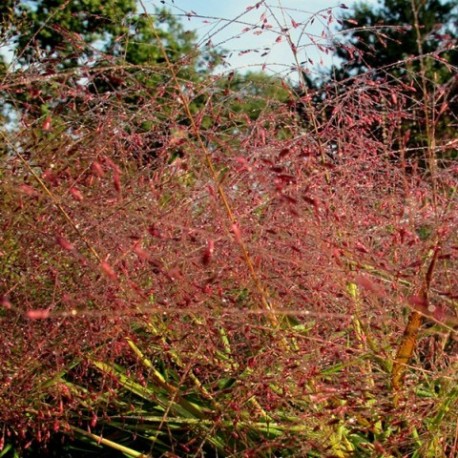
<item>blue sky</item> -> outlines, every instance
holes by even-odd
[[[304,62],[304,66],[307,71],[316,72],[318,66],[329,66],[336,61],[333,53],[324,51],[325,45],[330,43],[335,35],[335,18],[346,11],[339,7],[342,3],[351,8],[355,1],[317,0],[268,0],[264,2],[252,0],[168,0],[164,4],[176,14],[192,13],[189,18],[184,17],[185,26],[198,32],[201,47],[209,40],[215,45],[228,50],[228,66],[225,70],[255,71],[265,69],[268,73],[294,78],[295,60],[286,36],[288,32],[297,50],[298,62]],[[158,1],[144,0],[145,6],[158,5]],[[375,0],[368,0],[368,3],[375,3]],[[264,29],[260,28],[264,21]],[[259,8],[254,7],[259,2]],[[281,30],[288,29],[286,33]]]

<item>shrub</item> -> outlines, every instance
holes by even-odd
[[[1,157],[1,217],[2,367],[0,396],[4,452],[53,453],[62,438],[67,453],[91,454],[100,449],[129,456],[451,456],[456,448],[454,414],[456,407],[456,358],[450,348],[456,335],[457,169],[454,160],[445,160],[433,171],[416,157],[397,157],[374,128],[392,137],[398,135],[399,120],[410,115],[394,82],[373,82],[365,75],[355,78],[343,93],[315,104],[309,91],[301,99],[307,115],[307,128],[295,109],[298,92],[285,84],[280,98],[263,99],[262,90],[250,92],[211,75],[186,81],[179,74],[179,65],[164,58],[164,63],[136,68],[127,63],[86,68],[82,82],[78,68],[46,76],[25,68],[7,75],[1,88],[13,101],[19,91],[47,95],[47,112],[37,117],[26,110],[32,100],[17,102],[18,122],[2,132],[7,152]],[[98,92],[93,87],[122,74],[116,89]],[[241,103],[260,108],[255,117],[229,108]],[[417,337],[420,321],[430,324]],[[160,76],[151,87],[149,75]]]

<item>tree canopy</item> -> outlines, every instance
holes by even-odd
[[[179,19],[164,8],[155,8],[148,12],[138,9],[136,0],[87,0],[79,2],[64,0],[42,0],[24,1],[10,0],[2,5],[2,39],[13,48],[13,65],[4,70],[4,90],[0,95],[3,111],[38,129],[36,135],[42,135],[44,125],[49,136],[48,126],[52,124],[55,135],[72,132],[75,125],[94,129],[100,121],[100,114],[117,119],[119,129],[127,135],[138,135],[142,140],[141,155],[155,158],[168,144],[168,139],[173,136],[169,126],[178,125],[185,129],[189,127],[189,117],[181,110],[175,109],[181,86],[193,83],[190,93],[192,114],[197,116],[200,110],[212,100],[217,109],[212,116],[203,117],[202,128],[215,128],[216,124],[226,126],[228,134],[233,128],[244,129],[253,121],[287,99],[288,91],[280,80],[260,73],[219,77],[218,90],[206,90],[212,80],[211,71],[221,60],[221,50],[198,46],[196,32],[187,29]],[[161,111],[148,112],[149,101],[152,97],[161,102]],[[9,89],[9,83],[16,85],[14,90]],[[17,85],[18,79],[27,83]]]
[[[336,53],[343,60],[340,67],[332,69],[332,78],[343,81],[346,88],[352,86],[355,77],[370,78],[374,83],[396,86],[396,103],[403,103],[411,114],[401,122],[402,135],[404,140],[393,145],[395,150],[403,146],[418,152],[425,148],[431,148],[436,139],[441,139],[445,145],[455,136],[453,127],[457,121],[455,117],[458,107],[458,84],[454,69],[458,63],[458,51],[456,46],[458,35],[458,8],[456,2],[449,0],[382,0],[375,7],[366,3],[357,3],[352,10],[343,15],[338,32],[345,38],[336,44]],[[435,126],[428,131],[427,126]]]
[[[419,69],[418,60],[413,59],[416,55],[439,54],[443,60],[456,63],[457,53],[453,48],[453,40],[457,38],[457,10],[455,1],[425,0],[416,0],[412,2],[403,0],[381,0],[379,6],[375,7],[366,3],[357,3],[353,10],[343,16],[339,32],[349,39],[336,47],[337,54],[343,61],[342,69],[340,73],[341,77],[353,75],[372,70],[381,69],[399,77],[406,72],[409,66],[413,69]],[[441,65],[439,61],[431,70],[437,70]]]

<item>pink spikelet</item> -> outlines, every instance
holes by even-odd
[[[231,228],[235,238],[238,243],[240,243],[242,242],[242,238],[240,229],[238,224],[236,223],[234,223]]]
[[[70,242],[65,238],[61,236],[57,236],[56,239],[57,244],[63,249],[67,251],[72,251],[74,248],[73,244]]]
[[[202,256],[202,262],[204,265],[208,265],[210,263],[214,253],[215,245],[214,241],[212,240],[207,240],[207,245],[204,252]]]
[[[45,319],[49,318],[50,314],[50,313],[49,309],[38,309],[34,310],[30,310],[26,312],[26,316],[30,319],[36,320],[41,319]]]
[[[102,261],[104,262],[101,262],[100,266],[103,272],[109,279],[113,280],[117,280],[117,275],[112,267],[106,261]]]

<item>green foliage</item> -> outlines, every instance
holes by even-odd
[[[155,89],[162,80],[171,76],[143,72],[139,66],[152,66],[163,63],[166,55],[171,65],[179,64],[178,76],[187,80],[196,78],[202,61],[195,45],[196,33],[185,30],[182,24],[166,10],[156,9],[152,15],[138,14],[135,0],[88,0],[77,2],[62,0],[37,0],[32,2],[21,2],[3,7],[4,40],[10,44],[15,43],[13,58],[17,65],[6,74],[11,80],[16,73],[29,69],[43,75],[57,75],[58,72],[72,70],[66,80],[70,92],[81,92],[81,76],[88,78],[87,87],[95,93],[122,91],[127,85],[140,84],[149,89]],[[29,91],[18,90],[13,99],[5,96],[5,101],[15,106],[15,110],[22,111],[25,102],[27,113],[34,118],[41,117],[44,104],[51,113],[57,109],[56,101],[60,99],[66,102],[60,105],[60,112],[69,104],[68,96],[62,93],[63,86],[50,84],[48,79],[36,79],[29,87]],[[49,105],[46,100],[54,101]]]
[[[429,162],[425,157],[435,155],[434,148],[439,140],[445,145],[455,138],[451,125],[456,122],[455,114],[458,109],[458,88],[454,70],[458,62],[458,53],[456,46],[458,35],[457,21],[458,9],[455,1],[423,0],[406,1],[402,0],[382,0],[377,8],[364,2],[356,4],[353,11],[343,15],[339,31],[348,39],[342,43],[336,43],[337,55],[344,61],[341,67],[332,69],[332,74],[338,81],[369,74],[374,82],[397,86],[396,93],[388,103],[406,107],[409,114],[402,122],[395,140],[391,145],[393,150],[413,151],[408,156],[420,157],[421,162]],[[456,154],[452,149],[444,147],[437,156],[442,159],[453,158]],[[378,128],[380,132],[385,131],[387,126]],[[403,86],[403,90],[399,92],[399,81]]]
[[[36,122],[44,126],[51,120],[54,127],[68,123],[68,117],[76,116],[82,125],[92,125],[94,120],[78,111],[83,97],[107,94],[103,110],[110,105],[112,110],[121,109],[119,116],[130,116],[134,120],[128,128],[130,134],[145,134],[145,121],[136,108],[150,97],[160,97],[165,108],[177,98],[177,88],[166,83],[176,77],[181,83],[202,81],[209,76],[209,71],[221,62],[220,51],[209,48],[201,51],[196,44],[196,33],[185,29],[182,23],[166,9],[156,7],[151,14],[138,13],[134,0],[122,0],[71,2],[64,0],[37,0],[4,5],[4,20],[9,42],[16,41],[14,58],[20,65],[5,75],[12,81],[14,75],[28,69],[43,75],[53,75],[52,79],[35,77],[32,83],[16,92],[8,91],[2,102],[10,114],[22,112],[29,123]],[[220,80],[221,91],[208,93],[204,90],[191,96],[190,110],[195,114],[207,104],[210,98],[218,103],[226,97],[226,92],[231,94],[225,117],[236,115],[241,126],[274,108],[288,99],[288,91],[280,80],[261,74],[250,73]],[[149,135],[157,138],[170,135],[167,125],[173,124],[170,111],[164,110],[160,119],[148,121],[150,128]],[[211,117],[204,117],[201,126],[207,128],[214,126],[215,120]],[[61,71],[72,72],[65,76],[65,86],[57,82]],[[176,122],[189,128],[182,115]],[[164,143],[155,141],[154,148],[162,148]],[[82,83],[81,76],[87,79]]]
[[[76,65],[80,58],[92,56],[93,52],[91,48],[98,40],[109,41],[127,33],[129,25],[129,18],[135,14],[136,8],[136,0],[85,0],[76,2],[64,0],[37,0],[30,2],[21,2],[15,10],[15,15],[20,14],[24,19],[23,26],[15,27],[18,46],[17,54],[19,62],[30,63],[53,57],[59,65]]]
[[[408,79],[412,79],[414,73],[419,71],[419,59],[410,59],[420,54],[419,43],[423,54],[440,52],[442,59],[449,61],[456,58],[456,51],[447,50],[447,45],[451,45],[456,35],[457,31],[454,25],[456,5],[453,1],[428,0],[424,1],[415,0],[415,12],[410,1],[402,0],[383,0],[378,8],[366,3],[357,3],[351,13],[342,16],[343,23],[339,31],[349,37],[343,46],[337,46],[337,55],[344,61],[342,71],[336,70],[336,74],[341,78],[371,70],[382,69],[394,76],[399,77],[411,72]],[[436,61],[428,70],[429,75],[439,72],[440,79],[435,81],[445,81],[452,76],[443,63]],[[417,37],[416,22],[418,20],[420,37]]]
[[[196,36],[194,32],[185,30],[181,22],[165,9],[155,8],[152,14],[141,14],[137,12],[136,0],[86,0],[77,2],[65,0],[35,0],[28,2],[8,2],[1,7],[2,28],[4,37],[14,38],[16,45],[15,57],[20,64],[31,64],[46,63],[48,74],[51,69],[66,67],[73,67],[87,63],[93,65],[99,61],[115,58],[120,62],[136,65],[160,63],[164,61],[164,49],[171,63],[180,62],[180,67],[197,66],[200,55],[195,44]],[[204,58],[208,63],[217,58],[217,53],[211,53]]]
[[[230,74],[227,78],[220,81],[221,85],[227,93],[234,94],[234,98],[230,104],[229,110],[235,113],[246,113],[251,120],[257,120],[262,112],[270,109],[269,104],[284,103],[290,98],[290,90],[281,79],[268,76],[264,73],[260,72],[249,72],[245,74]]]

